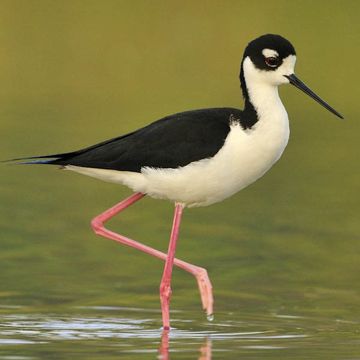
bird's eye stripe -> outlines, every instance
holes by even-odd
[[[279,55],[279,54],[276,50],[272,49],[271,49],[266,48],[262,50],[262,53],[264,57],[278,57]]]

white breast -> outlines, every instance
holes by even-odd
[[[68,166],[65,168],[71,170],[107,181],[123,184],[138,192],[145,193],[155,198],[166,199],[185,204],[190,207],[195,206],[204,206],[221,201],[237,192],[258,179],[278,160],[286,146],[289,135],[289,129],[287,115],[282,106],[283,111],[275,112],[276,118],[260,119],[256,125],[250,130],[243,130],[239,123],[234,122],[222,148],[213,158],[204,159],[176,169],[165,169],[143,168],[140,173]]]

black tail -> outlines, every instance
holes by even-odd
[[[74,155],[74,151],[69,153],[55,154],[50,155],[34,156],[21,158],[17,158],[3,161],[1,162],[5,162],[17,164],[21,165],[26,164],[47,164],[58,165],[62,165],[64,160]]]

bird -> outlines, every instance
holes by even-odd
[[[223,201],[262,177],[280,158],[289,141],[289,122],[287,113],[278,93],[278,86],[285,84],[291,84],[308,95],[336,116],[343,119],[343,116],[306,86],[295,74],[296,51],[290,41],[279,35],[273,34],[265,34],[249,42],[245,48],[241,62],[239,78],[244,102],[243,110],[229,107],[209,108],[185,111],[164,117],[144,127],[127,134],[119,136],[73,152],[18,158],[14,160],[21,164],[40,164],[57,165],[64,169],[106,181],[127,186],[133,191],[132,195],[94,218],[91,222],[92,229],[96,234],[134,248],[163,260],[165,264],[160,284],[160,299],[163,330],[170,330],[170,309],[172,269],[176,266],[192,274],[197,281],[203,307],[209,319],[213,316],[213,296],[212,285],[206,269],[175,258],[175,253],[183,211],[186,208],[206,206]],[[174,203],[174,214],[167,254],[110,230],[104,226],[107,221],[144,197],[145,195],[158,199],[169,200]]]

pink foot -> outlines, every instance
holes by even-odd
[[[194,274],[198,283],[198,285],[201,297],[203,309],[206,311],[207,316],[209,320],[212,320],[213,312],[213,299],[212,286],[206,269],[198,267],[198,272]]]

